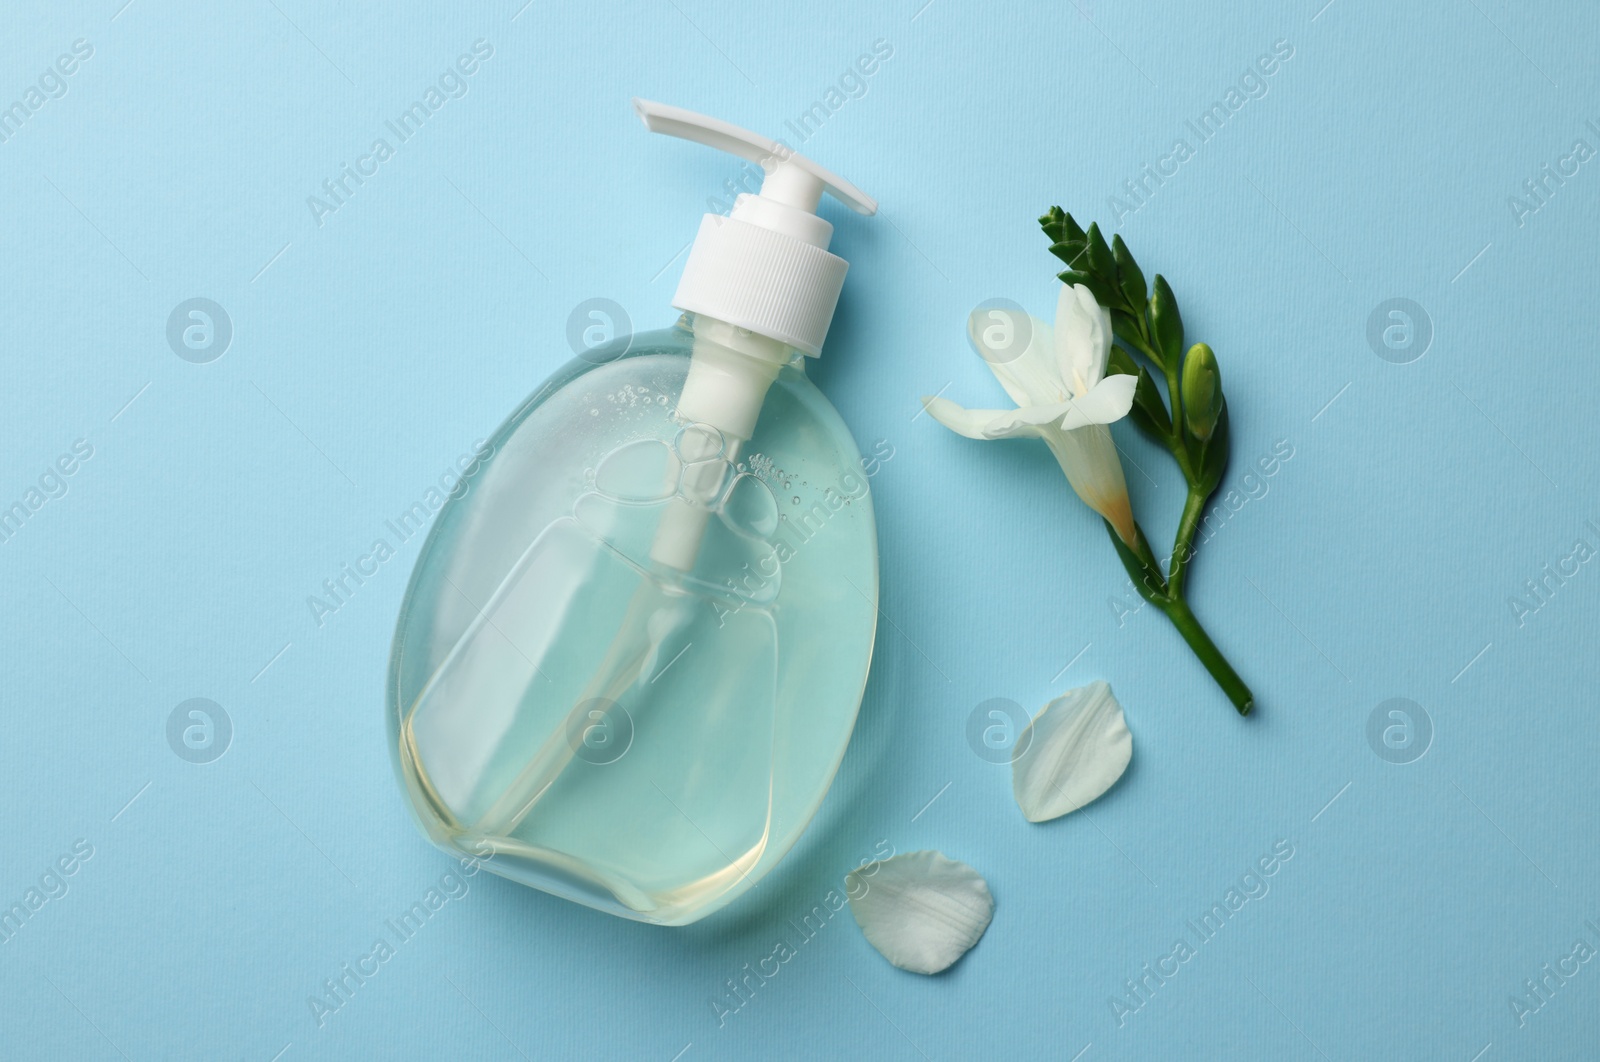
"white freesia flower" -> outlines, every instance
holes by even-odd
[[[982,308],[969,317],[969,335],[1017,407],[1013,410],[965,409],[946,399],[925,395],[923,405],[942,425],[970,438],[985,440],[1021,437],[1039,437],[1050,447],[1078,496],[1112,525],[1121,539],[1131,547],[1137,538],[1123,471],[1108,425],[1127,415],[1133,401],[1137,378],[1127,374],[1104,376],[1112,340],[1110,317],[1084,285],[1061,286],[1055,326],[1005,309]],[[1021,353],[1012,356],[990,340],[989,328],[1027,343]]]
[[[848,873],[845,878],[852,913],[868,941],[895,966],[916,973],[933,975],[951,966],[977,942],[990,924],[995,903],[985,881],[972,867],[932,850],[905,853]]]
[[[1015,799],[1029,822],[1043,822],[1073,812],[1103,795],[1124,773],[1131,759],[1132,742],[1122,709],[1104,680],[1070,691],[1046,705],[1017,739],[1017,746],[1025,750],[1012,762]]]

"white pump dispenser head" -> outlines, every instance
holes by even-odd
[[[672,106],[635,98],[634,109],[649,130],[705,144],[762,166],[765,175],[759,195],[740,194],[729,216],[705,214],[673,300],[674,307],[695,314],[692,360],[675,410],[681,421],[713,427],[723,438],[724,456],[732,460],[752,437],[767,391],[794,348],[817,357],[830,324],[849,264],[827,250],[833,226],[814,212],[825,190],[864,216],[876,213],[876,203],[848,182],[776,142],[717,119]],[[676,496],[666,508],[650,551],[653,561],[687,572],[695,565],[711,513],[696,491],[717,487],[690,482],[688,498]]]
[[[781,144],[717,119],[657,102],[634,99],[634,108],[649,130],[697,142],[761,165],[765,176],[759,195],[740,194],[729,216],[705,214],[672,303],[676,308],[719,320],[769,338],[817,357],[832,319],[848,264],[828,251],[833,226],[814,213],[825,190],[860,214],[873,215],[878,204],[850,183]]]

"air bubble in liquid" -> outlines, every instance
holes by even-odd
[[[645,439],[628,443],[610,452],[600,463],[595,475],[595,489],[602,494],[619,501],[632,502],[658,501],[672,496],[677,490],[681,475],[680,462],[669,446],[660,440]]]
[[[723,505],[724,520],[737,531],[757,537],[769,537],[777,530],[778,522],[777,502],[768,486],[756,477],[743,472],[734,479]]]

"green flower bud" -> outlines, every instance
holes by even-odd
[[[1220,379],[1220,372],[1214,353],[1208,345],[1198,342],[1188,350],[1182,365],[1181,382],[1184,423],[1190,435],[1203,442],[1209,440],[1216,426],[1223,404],[1223,394]]]

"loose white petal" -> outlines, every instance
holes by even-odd
[[[886,861],[873,863],[845,875],[851,910],[868,941],[895,966],[916,973],[935,974],[951,966],[982,937],[992,918],[994,901],[985,881],[972,867],[931,850],[900,854]]]
[[[1100,681],[1070,691],[1046,705],[1016,741],[1024,750],[1013,762],[1013,786],[1016,801],[1029,822],[1043,822],[1079,809],[1105,793],[1122,775],[1130,762],[1132,743],[1122,710],[1106,682]]]

